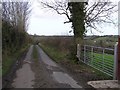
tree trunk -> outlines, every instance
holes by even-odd
[[[74,36],[76,47],[78,49],[74,49],[76,50],[76,54],[78,55],[76,55],[79,60],[80,60],[81,48],[82,43],[83,45],[83,38],[85,30],[85,22],[84,21],[85,17],[84,6],[84,2],[69,2],[68,5],[70,10],[72,22],[72,27],[74,32]]]

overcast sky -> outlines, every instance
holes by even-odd
[[[64,20],[65,21],[68,19],[64,16],[60,15],[59,16],[56,12],[44,9],[43,10],[40,4],[37,0],[33,0],[35,1],[32,1],[32,10],[31,15],[29,21],[28,33],[34,35],[34,34],[41,35],[73,35],[73,33],[69,33],[70,30],[72,30],[71,27],[71,23],[67,24],[64,24]],[[110,25],[103,25],[101,29],[100,27],[99,30],[100,30],[104,33],[100,33],[94,30],[94,32],[93,30],[94,35],[118,35],[118,27],[116,26],[117,27]],[[113,14],[113,18],[116,17],[118,17],[117,12],[114,16]],[[90,31],[88,31],[87,35],[92,35]]]

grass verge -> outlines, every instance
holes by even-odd
[[[2,65],[2,74],[0,75],[4,76],[7,75],[10,71],[12,66],[14,65],[12,64],[16,64],[15,63],[23,54],[27,49],[28,51],[28,49],[30,45],[28,45],[22,48],[23,49],[18,50],[14,53],[9,56],[4,56],[3,54],[2,58],[3,56]]]
[[[36,46],[34,45],[33,49],[32,56],[35,62],[39,61],[38,60],[38,52]]]
[[[52,58],[55,62],[58,62],[65,59],[66,55],[66,53],[64,53],[55,48],[51,46],[45,46],[41,44],[39,46],[46,52],[48,56]]]
[[[112,79],[112,77],[107,75],[108,74],[106,74],[95,69],[81,62],[78,63],[78,61],[76,64],[75,60],[69,60],[66,55],[66,53],[64,53],[60,51],[59,51],[55,48],[48,45],[49,46],[41,44],[39,46],[51,57],[54,61],[60,63],[58,62],[62,62],[63,65],[65,62],[66,65],[65,66],[69,65],[68,66],[69,69],[71,65],[71,68],[75,67],[74,68],[75,70],[81,72],[79,73],[83,73],[94,74],[96,79]]]

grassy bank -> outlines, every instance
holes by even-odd
[[[40,44],[39,46],[46,52],[48,56],[52,58],[55,62],[58,62],[65,59],[67,54],[66,53],[61,51],[54,47],[46,45]]]
[[[2,57],[2,76],[6,75],[10,72],[11,68],[13,65],[13,63],[14,65],[16,61],[22,56],[25,51],[27,51],[30,45],[26,45],[28,46],[25,46],[19,50],[18,50],[15,52],[9,55],[2,55],[3,59]]]
[[[72,60],[68,58],[67,53],[66,53],[62,51],[61,51],[55,47],[50,46],[52,45],[40,44],[40,47],[52,58],[55,62],[62,63],[63,66],[64,64],[65,68],[67,65],[68,69],[70,69],[74,67],[75,70],[81,72],[79,73],[84,73],[93,74],[95,78],[95,80],[100,79],[112,79],[112,77],[108,76],[108,75],[101,72],[85,64],[81,62],[75,62],[75,60]]]

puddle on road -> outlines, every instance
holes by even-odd
[[[71,78],[68,74],[61,72],[53,72],[53,76],[57,82],[61,83],[68,84],[73,88],[83,88],[77,84],[77,83],[73,78],[72,80],[72,76]]]

